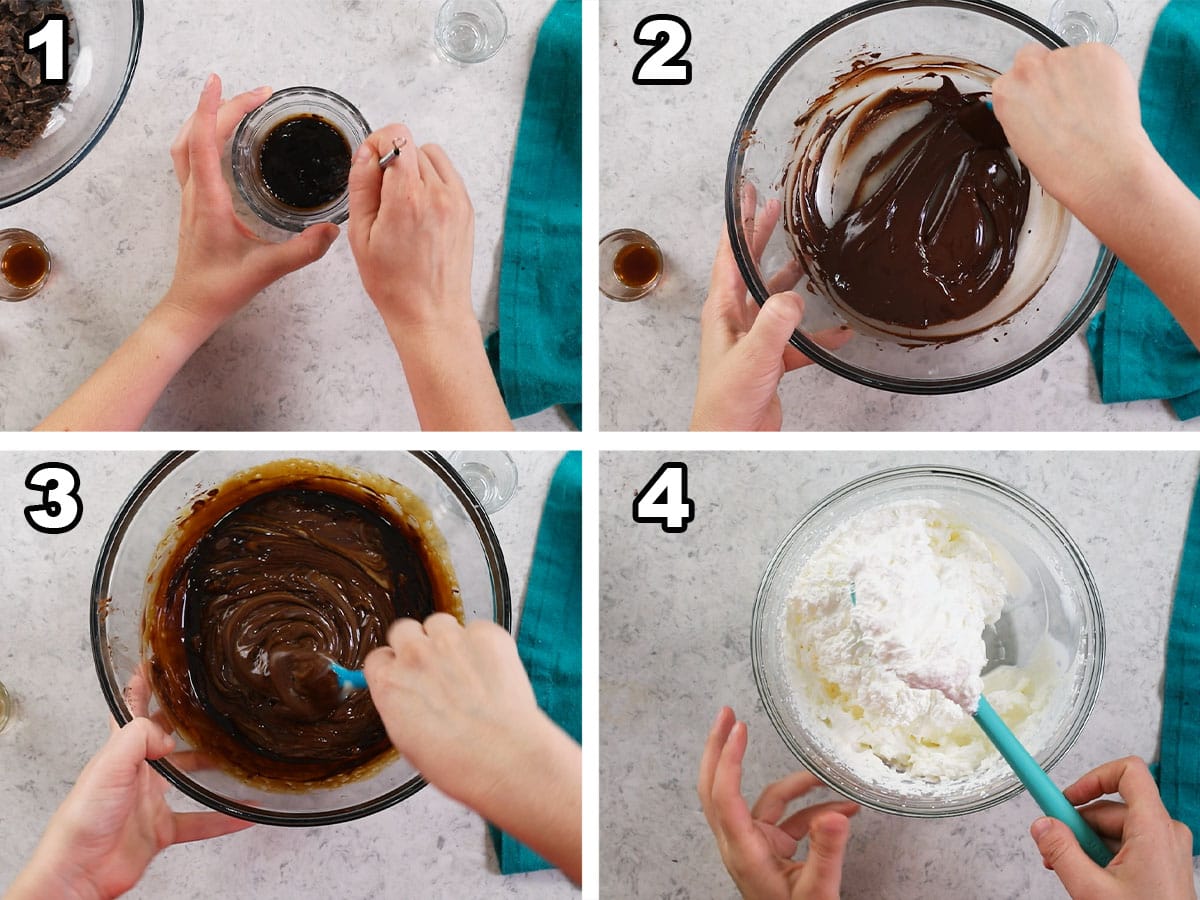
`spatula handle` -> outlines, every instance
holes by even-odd
[[[981,696],[975,719],[985,733],[1009,764],[1045,814],[1064,822],[1071,830],[1088,856],[1100,866],[1106,866],[1113,859],[1113,854],[1072,805],[990,705],[985,697]]]

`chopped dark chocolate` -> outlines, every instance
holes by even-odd
[[[26,51],[24,44],[25,35],[39,26],[48,15],[67,15],[62,0],[0,0],[0,157],[15,157],[35,143],[44,133],[53,109],[66,98],[70,88],[65,84],[41,84],[42,72],[38,56]]]

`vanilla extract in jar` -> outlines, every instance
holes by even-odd
[[[259,150],[259,167],[264,185],[275,198],[287,206],[300,210],[318,209],[336,200],[346,191],[352,159],[352,149],[345,135],[332,123],[317,114],[305,113],[282,120],[271,129],[263,140]]]
[[[44,243],[36,235],[24,229],[12,228],[0,230],[0,299],[8,301],[21,301],[33,296],[47,283],[51,269],[51,256]]]

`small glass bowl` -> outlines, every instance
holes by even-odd
[[[632,302],[646,297],[657,288],[662,279],[665,269],[663,254],[659,245],[651,236],[639,230],[626,228],[607,233],[599,243],[600,270],[599,275],[599,286],[602,293],[610,299],[622,302]],[[655,257],[658,272],[649,280],[639,284],[630,284],[623,281],[617,273],[617,260],[622,251],[631,246],[640,248]]]
[[[349,218],[349,185],[334,201],[312,209],[299,209],[283,203],[270,192],[261,175],[260,154],[263,141],[275,126],[284,120],[307,114],[318,116],[333,125],[343,134],[353,153],[371,133],[370,126],[356,107],[336,93],[318,87],[298,86],[277,91],[262,105],[244,118],[234,137],[231,154],[233,180],[240,194],[254,214],[269,224],[290,232],[300,232],[312,225],[325,222],[340,224]]]
[[[792,529],[772,558],[756,596],[752,619],[752,667],[761,700],[778,733],[801,764],[834,790],[863,805],[884,812],[914,817],[940,818],[982,811],[1017,795],[1024,787],[1009,767],[999,762],[982,776],[953,780],[935,785],[912,778],[912,791],[870,783],[840,756],[829,737],[829,727],[811,714],[793,684],[791,655],[786,644],[791,587],[804,564],[835,527],[860,512],[893,502],[927,500],[940,503],[1008,555],[1023,578],[1007,599],[989,645],[989,658],[1020,666],[1030,665],[1047,635],[1057,647],[1060,678],[1042,713],[1046,722],[1038,731],[1045,739],[1026,748],[1047,771],[1061,759],[1080,734],[1092,710],[1101,680],[1105,647],[1104,613],[1092,574],[1078,546],[1045,508],[1011,487],[981,474],[956,468],[916,466],[883,471],[852,482],[824,498]]]
[[[45,268],[41,277],[35,282],[27,286],[20,287],[11,283],[0,272],[0,300],[11,302],[19,302],[30,298],[40,292],[49,280],[53,265],[52,256],[43,241],[33,233],[21,228],[12,228],[8,229],[0,229],[0,261],[11,247],[22,244],[30,245],[42,254],[45,260]]]

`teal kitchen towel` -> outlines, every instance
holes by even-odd
[[[1094,319],[1087,333],[1104,403],[1152,399],[1167,399],[1180,420],[1200,416],[1200,354],[1167,309],[1127,267],[1119,263],[1107,293],[1106,310]],[[1173,0],[1161,14],[1151,41],[1140,86],[1143,123],[1155,145],[1170,166],[1193,191],[1200,191],[1200,105],[1194,88],[1200,76],[1200,0]]]
[[[499,331],[488,338],[488,352],[510,415],[517,419],[560,404],[578,428],[582,426],[581,143],[582,0],[557,0],[541,29],[527,86],[506,213],[499,295]]]
[[[530,678],[540,708],[577,741],[581,741],[582,605],[582,538],[581,533],[582,459],[580,451],[567,452],[557,469],[543,510],[517,637],[518,652]],[[551,868],[550,864],[527,847],[495,828],[490,827],[503,875]]]
[[[1157,773],[1163,802],[1171,816],[1187,825],[1193,833],[1193,855],[1200,855],[1200,697],[1197,693],[1197,684],[1200,680],[1200,487],[1192,504],[1168,634],[1162,722]]]

